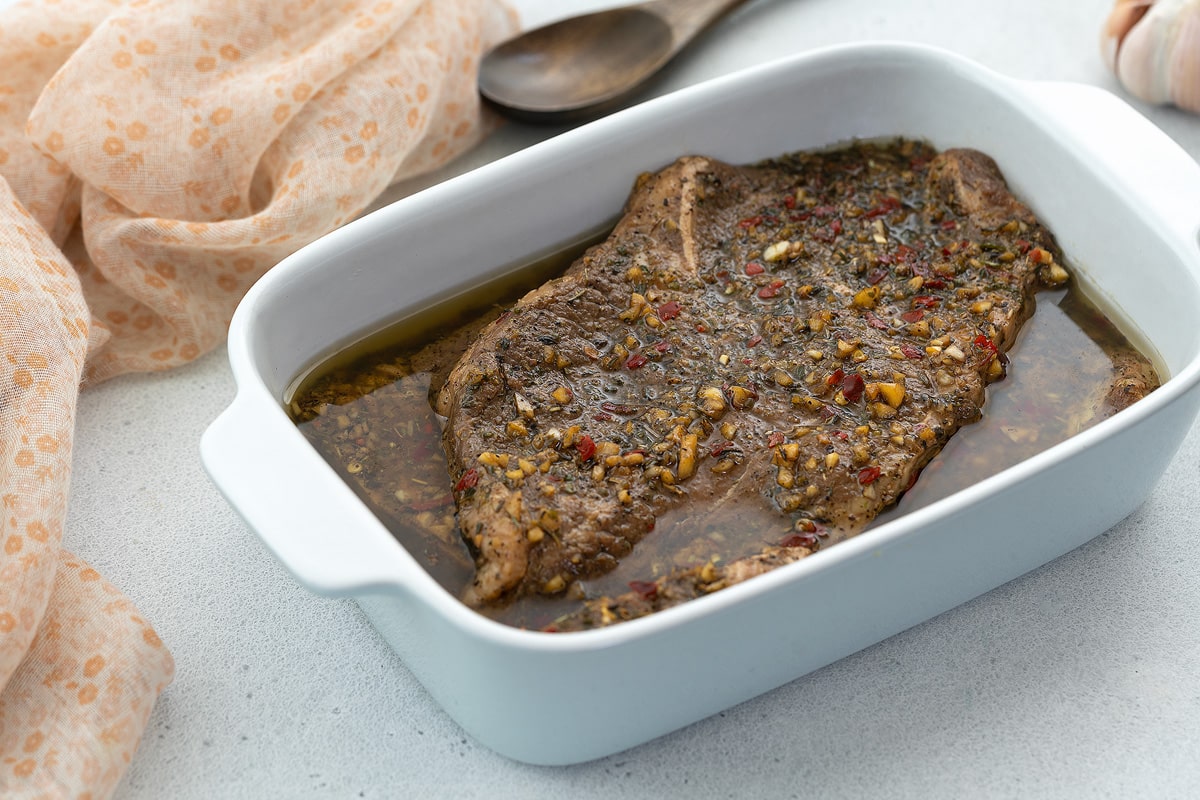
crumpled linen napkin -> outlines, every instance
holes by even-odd
[[[60,548],[69,486],[75,407],[79,386],[131,371],[169,368],[194,359],[222,342],[235,305],[248,287],[282,257],[355,216],[392,182],[435,168],[471,147],[486,133],[474,85],[478,58],[489,45],[515,30],[515,18],[498,0],[27,0],[2,9],[0,22],[0,797],[102,797],[110,796],[131,758],[156,698],[174,675],[172,656],[131,602],[83,562]]]

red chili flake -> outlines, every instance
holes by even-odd
[[[845,441],[849,438],[849,434],[845,431],[839,430],[832,433],[837,438],[842,441]]]
[[[614,420],[614,418],[611,414],[600,412],[593,415],[592,418],[595,421],[602,422],[606,422]]]
[[[747,218],[741,220],[737,223],[740,228],[747,229],[760,225],[763,221],[763,217],[760,215]]]
[[[662,321],[668,321],[679,316],[682,308],[678,302],[674,301],[669,301],[659,306],[657,310],[658,316]]]
[[[784,199],[784,204],[785,208],[789,209],[794,209],[796,202],[794,195],[787,195]]]
[[[736,449],[736,445],[730,441],[724,441],[713,446],[710,450],[710,455],[713,457],[717,457],[732,449]]]
[[[830,229],[835,236],[841,233],[843,229],[842,221],[839,219],[834,219],[830,225]]]
[[[922,286],[931,289],[941,289],[946,287],[946,281],[939,279],[927,279],[929,280],[924,280]]]
[[[637,369],[645,365],[649,361],[646,357],[640,353],[635,353],[628,358],[625,365],[629,370]]]
[[[586,462],[594,457],[596,450],[596,446],[591,437],[585,434],[580,437],[579,441],[575,445],[582,461]]]
[[[755,262],[749,262],[745,268],[745,273],[751,276],[761,274],[766,271],[762,264]]]
[[[909,323],[914,323],[923,319],[925,311],[920,310],[911,310],[900,315],[902,320]]]
[[[765,299],[770,299],[778,295],[780,288],[784,286],[784,281],[780,280],[776,280],[770,284],[759,289],[757,293],[758,297]]]
[[[885,196],[879,205],[867,211],[863,216],[869,219],[885,215],[901,207],[901,202],[896,198],[889,196]]]
[[[881,476],[881,469],[876,466],[870,466],[860,470],[858,474],[858,480],[861,485],[868,485],[876,481]]]
[[[806,211],[789,215],[789,221],[796,222],[801,222],[806,221],[812,217],[811,212]]]
[[[857,373],[845,376],[842,382],[842,392],[847,401],[852,402],[857,402],[861,397],[865,388],[865,382],[861,375]]]
[[[914,308],[936,308],[940,303],[940,298],[927,295],[920,295],[913,297],[911,303]]]
[[[886,270],[880,269],[876,269],[869,274],[867,278],[867,282],[872,285],[876,285],[882,281],[887,277],[888,273]]]
[[[1028,253],[1033,262],[1039,264],[1048,264],[1053,260],[1051,254],[1041,247],[1035,247]]]
[[[479,474],[478,470],[474,468],[470,468],[464,473],[454,487],[454,491],[459,492],[475,487],[479,479]]]
[[[953,230],[957,229],[958,225],[957,221],[953,220],[944,220],[939,226],[944,230]]]
[[[761,335],[754,335],[748,340],[747,344],[750,348],[756,346],[762,342],[763,338]]]
[[[635,580],[628,583],[631,590],[632,590],[645,600],[653,600],[657,597],[658,591],[658,587],[656,583],[652,582]]]
[[[704,333],[707,331],[707,327],[703,323],[699,323],[695,325],[695,330],[699,333]]]
[[[917,253],[912,247],[901,244],[896,247],[896,257],[900,260],[905,262],[912,258]]]
[[[986,350],[994,354],[998,353],[998,349],[994,342],[988,337],[986,335],[980,334],[974,340],[974,345],[978,348]]]
[[[909,359],[921,359],[924,355],[923,351],[910,345],[902,345],[900,349],[902,354]]]
[[[811,213],[819,218],[823,218],[835,214],[837,210],[836,206],[826,205],[814,207]]]
[[[830,421],[836,417],[836,411],[828,405],[822,405],[819,413],[826,422]]]
[[[783,444],[786,438],[783,433],[776,431],[772,431],[767,438],[767,443],[768,447],[776,447]]]
[[[878,259],[881,264],[889,265],[892,264],[894,259],[892,255],[887,253],[883,253],[878,256]]]
[[[663,340],[656,343],[653,347],[654,350],[660,353],[665,353],[671,351],[671,346],[669,342]]]
[[[730,274],[728,270],[720,270],[715,273],[716,277],[723,281],[727,281]]]
[[[1032,247],[1032,243],[1023,239],[1018,239],[1014,244],[1022,255],[1026,254]]]
[[[557,633],[560,631],[555,624],[552,623],[547,625],[541,629],[542,632],[551,633]]]
[[[864,315],[868,324],[868,325],[879,330],[887,330],[889,326],[886,322],[882,320],[874,314],[868,312]]]
[[[800,533],[793,533],[786,536],[780,541],[780,546],[788,548],[793,548],[802,547],[810,549],[815,549],[818,545],[818,539],[815,533],[805,532]]]
[[[845,375],[844,371],[840,368],[838,368],[825,379],[828,386],[833,386],[842,382]]]

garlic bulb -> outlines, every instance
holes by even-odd
[[[1102,34],[1102,51],[1106,61],[1126,89],[1139,98],[1156,104],[1172,104],[1194,112],[1200,112],[1200,0],[1117,0]]]

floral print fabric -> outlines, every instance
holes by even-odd
[[[392,182],[435,168],[476,144],[484,132],[474,81],[480,53],[516,28],[512,14],[494,0],[28,0],[6,8],[0,16],[0,687],[0,796],[102,798],[111,794],[130,760],[158,693],[173,679],[172,656],[131,603],[87,565],[60,548],[69,485],[75,402],[80,386],[128,372],[169,368],[192,360],[222,342],[234,307],[248,287],[282,257],[354,217]]]

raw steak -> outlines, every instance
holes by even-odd
[[[606,241],[590,250],[563,275],[530,293],[475,340],[436,398],[437,410],[448,418],[444,439],[462,534],[476,559],[476,574],[463,599],[479,607],[533,594],[584,593],[578,584],[611,571],[646,536],[676,537],[684,554],[670,570],[632,583],[621,598],[594,598],[557,628],[594,626],[656,610],[809,555],[823,545],[859,531],[904,492],[956,429],[980,417],[986,384],[1005,375],[1005,351],[1034,307],[1035,288],[1069,280],[1052,237],[1008,190],[993,160],[972,150],[934,151],[909,141],[786,157],[750,168],[692,156],[637,180],[622,219]],[[721,562],[687,550],[688,532],[702,528],[717,536],[749,535],[743,553]]]

